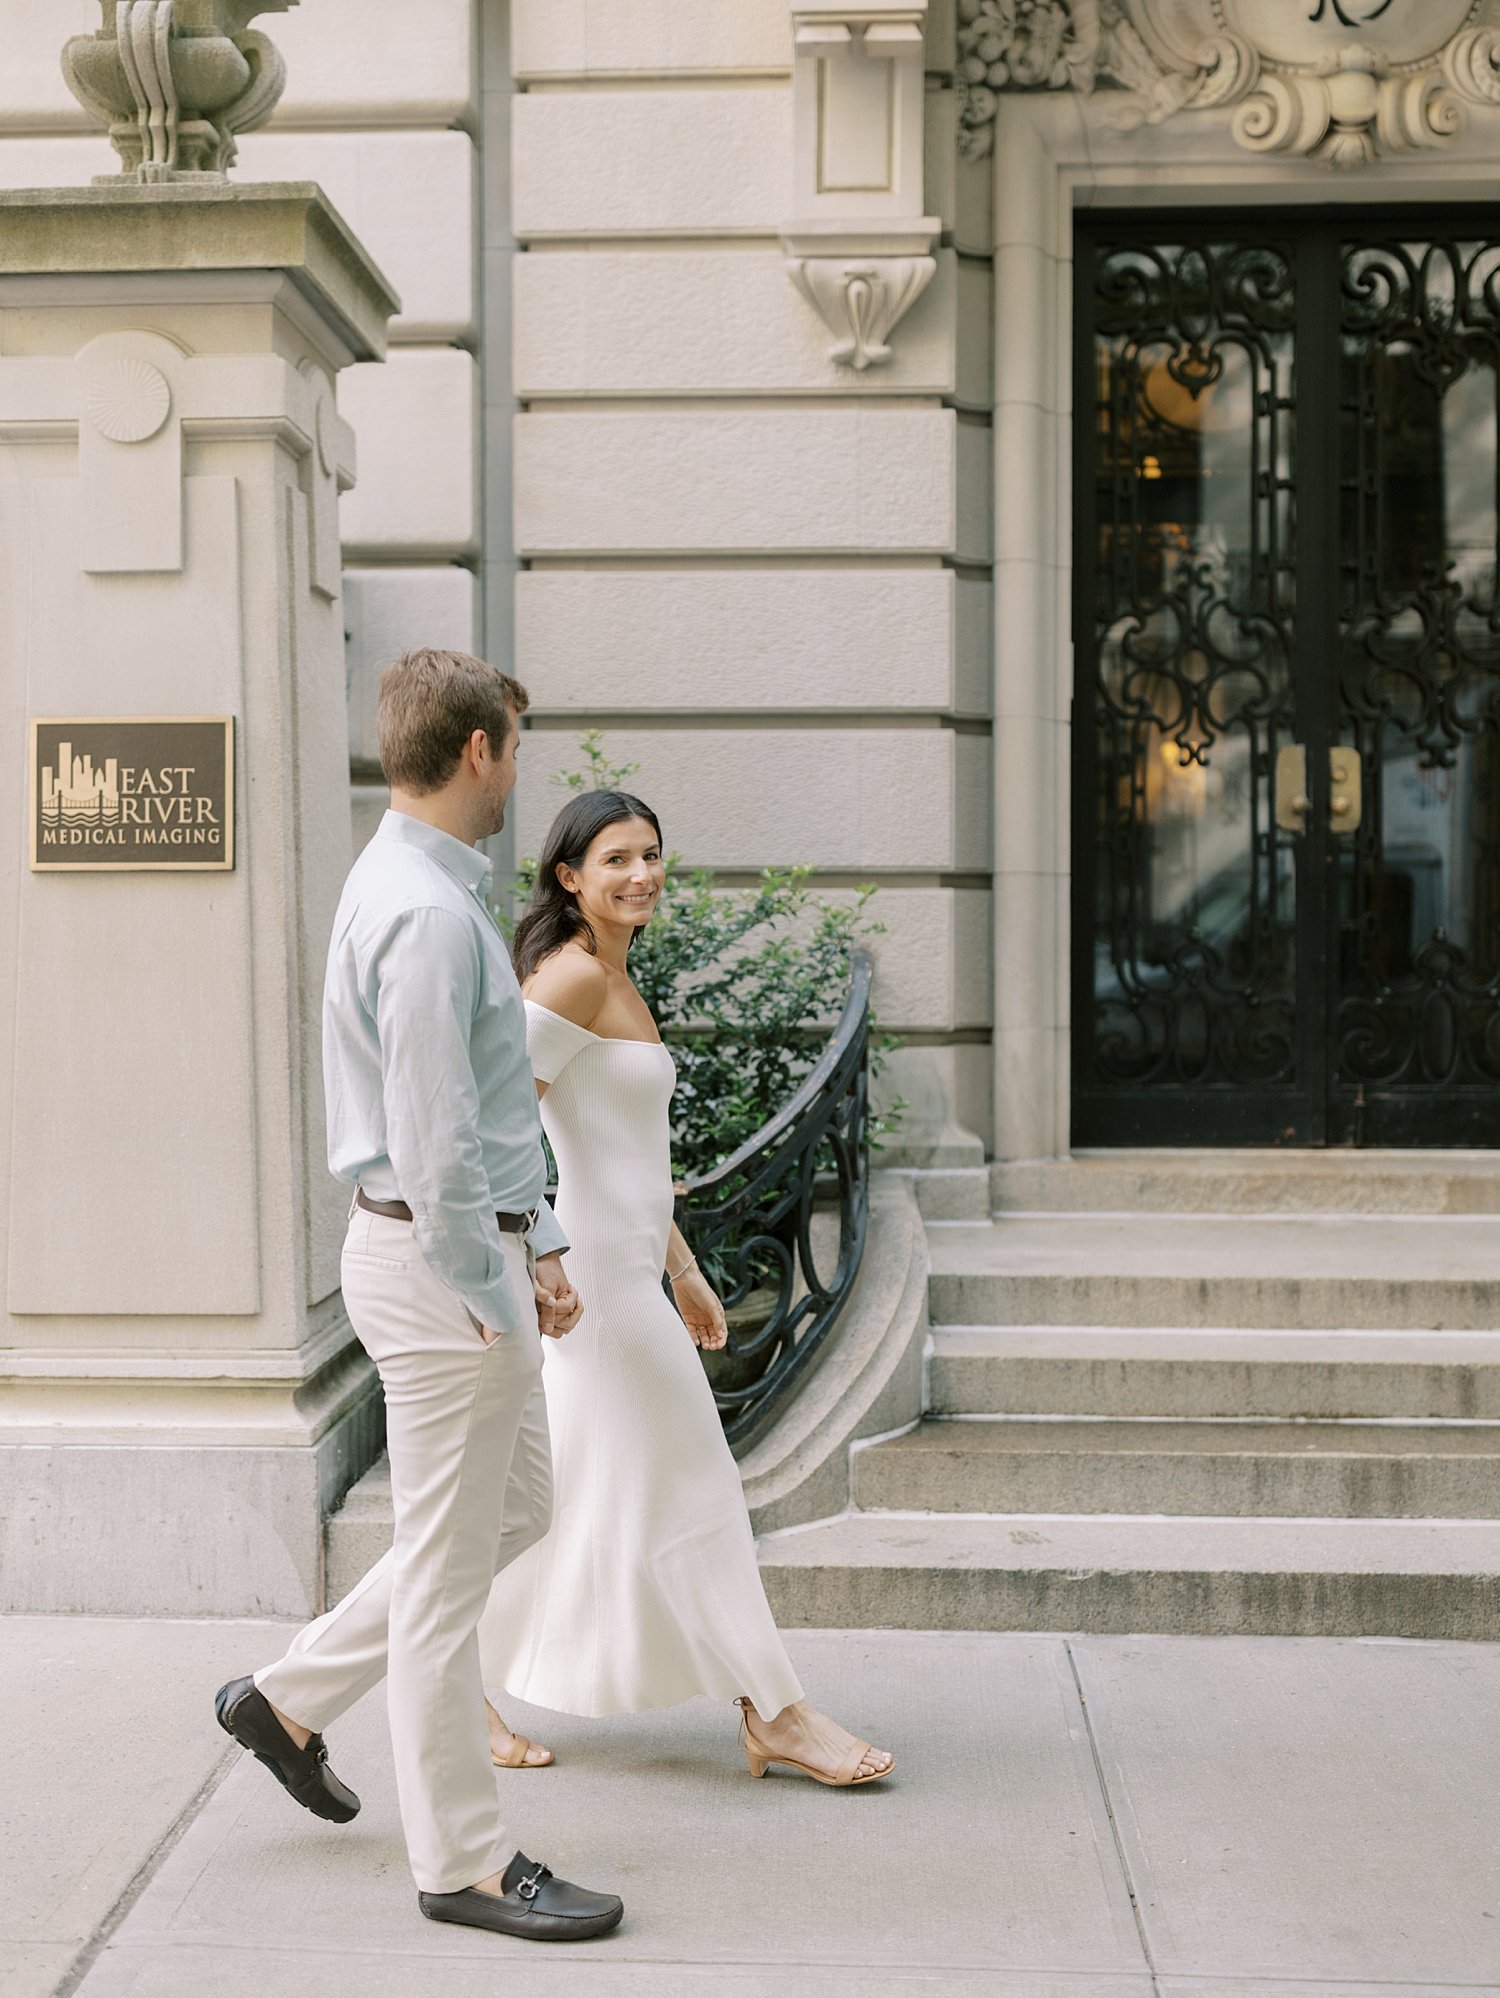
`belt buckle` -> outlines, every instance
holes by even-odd
[[[534,1231],[540,1214],[540,1201],[525,1214],[521,1237],[523,1241],[528,1239]]]

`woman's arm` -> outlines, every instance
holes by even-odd
[[[690,1248],[674,1221],[669,1229],[666,1270],[678,1311],[694,1343],[707,1350],[721,1350],[727,1342],[727,1328],[723,1307],[717,1295],[700,1270]]]
[[[668,1248],[666,1262],[666,1274],[674,1282],[691,1267],[696,1267],[696,1259],[675,1221],[669,1227]]]

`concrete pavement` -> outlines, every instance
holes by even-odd
[[[206,1998],[469,1998],[502,1990],[510,1998],[885,1998],[922,1992],[1060,1998],[1428,1998],[1500,1992],[1500,1645],[1349,1640],[1138,1638],[802,1631],[790,1638],[811,1695],[899,1754],[892,1783],[841,1796],[782,1772],[752,1784],[734,1747],[732,1715],[707,1703],[599,1724],[535,1714],[514,1703],[511,1718],[559,1750],[557,1769],[499,1777],[517,1839],[575,1877],[625,1894],[626,1925],[596,1945],[543,1949],[422,1922],[400,1845],[381,1692],[330,1732],[335,1764],[366,1799],[354,1826],[325,1828],[296,1809],[253,1762],[226,1748],[208,1706],[217,1679],[270,1657],[281,1639],[264,1625],[0,1619],[5,1803],[0,1818],[0,1998]]]
[[[47,1998],[120,1916],[141,1876],[239,1755],[201,1701],[202,1688],[217,1686],[247,1652],[266,1657],[278,1642],[278,1626],[262,1623],[0,1616],[0,1998]]]

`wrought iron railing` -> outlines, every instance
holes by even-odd
[[[867,953],[854,953],[847,999],[834,1036],[786,1108],[717,1167],[679,1185],[676,1216],[702,1267],[719,1285],[730,1327],[727,1348],[704,1356],[726,1435],[732,1446],[750,1442],[773,1418],[830,1334],[850,1294],[860,1265],[868,1221],[868,1048],[872,965]]]

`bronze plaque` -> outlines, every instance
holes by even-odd
[[[234,722],[232,717],[95,717],[62,719],[34,718],[31,723],[30,782],[31,868],[38,871],[133,869],[224,871],[234,867]]]

